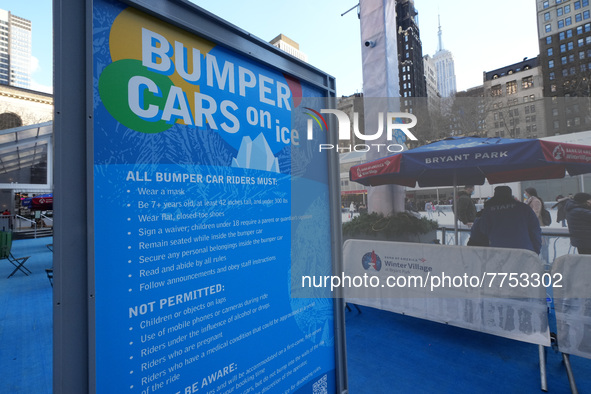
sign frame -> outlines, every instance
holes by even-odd
[[[55,208],[53,313],[54,323],[53,390],[63,394],[87,392],[94,393],[96,388],[95,351],[94,245],[93,154],[93,56],[92,39],[93,1],[89,0],[82,2],[74,0],[53,0],[54,42],[54,119],[55,163],[54,172]],[[325,94],[327,108],[335,108],[336,86],[333,77],[293,57],[186,0],[162,0],[158,1],[118,0],[122,3],[229,49],[258,63],[292,76],[313,86]],[[326,152],[329,184],[330,213],[332,272],[342,272],[341,216],[338,202],[340,198],[339,165],[336,151]],[[333,301],[335,366],[337,393],[347,393],[346,360],[344,321],[344,302],[341,293],[336,293]],[[337,144],[335,124],[329,121],[328,143]]]

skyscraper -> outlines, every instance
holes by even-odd
[[[403,97],[427,97],[427,90],[423,63],[422,46],[418,24],[418,13],[414,6],[414,0],[399,0],[396,4],[396,19],[398,38],[398,46],[400,89],[400,95]]]
[[[30,89],[31,83],[32,34],[32,25],[30,21],[14,15],[10,11],[0,10],[0,84]]]
[[[439,92],[442,97],[450,97],[456,93],[456,80],[453,56],[451,52],[443,48],[441,24],[439,22],[438,39],[438,48],[433,58],[437,72],[437,83]]]

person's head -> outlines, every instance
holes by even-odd
[[[525,194],[527,198],[532,197],[538,197],[537,191],[535,188],[531,187],[525,189]]]
[[[504,204],[513,203],[516,201],[512,195],[512,189],[508,186],[497,186],[494,190],[494,194],[492,198],[488,199],[485,203],[485,206],[497,205]]]
[[[465,185],[464,190],[469,194],[473,194],[474,192],[474,185]]]
[[[591,206],[591,194],[587,193],[578,193],[574,195],[574,201],[582,205],[585,204]]]
[[[564,198],[564,196],[560,194],[556,197],[556,201],[560,200],[560,199]]]

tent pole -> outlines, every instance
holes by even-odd
[[[454,229],[455,245],[459,245],[458,231],[457,208],[457,174],[454,170],[453,183],[453,196],[454,202],[453,206],[454,210]]]

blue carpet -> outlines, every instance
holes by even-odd
[[[361,314],[353,307],[346,315],[346,327],[348,374],[350,394],[413,393],[540,393],[540,381],[538,347],[534,345],[380,310],[360,306]],[[561,355],[548,348],[547,355],[548,393],[571,393]],[[580,393],[591,393],[591,360],[574,356],[570,357],[574,375]]]
[[[52,237],[26,240],[17,240],[13,242],[12,252],[15,257],[31,256],[25,265],[33,272],[28,277],[19,272],[7,280],[7,276],[16,268],[6,260],[0,260],[0,394],[29,394],[34,393],[43,394],[52,392],[52,289],[46,275],[45,269],[52,266],[53,255],[45,245],[52,242]]]

